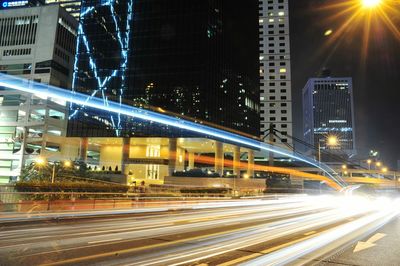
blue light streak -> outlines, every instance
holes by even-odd
[[[104,99],[95,97],[88,99],[88,95],[76,92],[69,91],[49,85],[38,83],[28,80],[23,79],[18,77],[0,74],[0,85],[5,87],[38,95],[44,95],[50,98],[57,99],[80,105],[84,105],[90,107],[119,115],[125,115],[129,117],[138,118],[144,120],[158,123],[202,134],[223,140],[228,141],[237,145],[251,147],[262,151],[271,152],[303,162],[318,168],[334,181],[343,187],[347,186],[341,178],[337,176],[336,172],[328,166],[317,161],[281,148],[233,133],[214,128],[204,125],[159,113],[111,101],[107,101],[107,105],[104,105]]]

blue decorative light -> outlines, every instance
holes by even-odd
[[[131,29],[130,26],[132,18],[133,8],[133,0],[128,1],[127,20],[126,18],[125,32],[122,32],[115,13],[114,5],[117,0],[110,0],[106,1],[103,1],[100,6],[105,6],[109,8],[112,19],[114,23],[115,30],[120,52],[121,61],[117,68],[113,70],[109,76],[105,77],[99,77],[96,62],[91,53],[90,43],[83,29],[83,24],[86,16],[95,11],[95,7],[83,7],[80,16],[80,22],[78,27],[77,48],[77,52],[75,56],[74,70],[72,88],[74,92],[76,89],[76,82],[78,70],[78,64],[80,47],[82,44],[89,58],[89,67],[94,76],[97,81],[97,87],[91,94],[87,96],[85,103],[80,107],[84,108],[86,103],[96,95],[100,90],[104,106],[108,106],[108,99],[104,92],[107,88],[109,81],[114,77],[120,76],[122,85],[119,90],[118,100],[120,105],[122,102],[122,98],[125,88],[125,81],[126,69],[128,61],[128,52],[130,41],[130,33]],[[118,119],[115,123],[114,118],[111,114],[110,119],[117,136],[120,136],[121,120],[120,114],[117,114]],[[71,119],[80,111],[77,109],[73,110],[74,108],[71,102],[70,108],[73,112],[69,115],[69,119]]]
[[[179,118],[170,116],[160,113],[118,103],[95,97],[88,99],[88,95],[76,92],[69,91],[49,85],[38,83],[28,80],[23,79],[18,77],[0,74],[0,85],[5,87],[38,95],[45,95],[49,98],[66,101],[79,105],[86,106],[120,115],[141,119],[147,121],[154,122],[202,134],[243,146],[251,147],[262,151],[271,152],[303,162],[318,168],[324,172],[334,181],[341,186],[345,187],[345,182],[339,177],[335,171],[326,165],[315,160],[269,144],[236,134],[219,129],[197,123]],[[108,102],[105,105],[104,101]]]

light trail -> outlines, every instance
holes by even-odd
[[[338,184],[337,188],[346,186],[346,183],[339,177],[333,169],[312,159],[295,154],[287,150],[249,138],[208,126],[199,124],[179,118],[168,116],[164,114],[114,102],[110,102],[105,106],[102,99],[94,97],[88,100],[88,95],[69,91],[49,85],[43,84],[13,76],[0,74],[0,86],[25,92],[42,97],[46,97],[83,105],[104,111],[115,113],[158,123],[202,134],[233,143],[242,146],[246,146],[258,150],[275,153],[299,161],[304,162],[321,170],[328,175],[331,180]]]

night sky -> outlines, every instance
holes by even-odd
[[[349,3],[353,1],[315,0],[290,0],[290,12],[292,71],[295,132],[295,136],[302,137],[302,120],[301,91],[309,77],[316,77],[324,67],[330,69],[333,77],[348,76],[353,78],[354,92],[356,137],[358,153],[365,156],[370,149],[378,150],[383,163],[392,167],[396,167],[397,160],[400,160],[400,32],[396,36],[382,20],[378,18],[376,13],[372,14],[370,35],[368,39],[368,46],[367,53],[363,55],[362,51],[366,46],[363,41],[365,34],[366,16],[359,16],[340,33],[340,28],[359,8],[341,15],[341,12],[350,6],[341,5],[327,9],[327,6],[344,2]],[[395,5],[393,0],[385,0],[394,5],[394,11],[387,10],[388,16],[396,28],[400,30],[400,4]],[[333,33],[328,36],[323,36],[327,29],[332,29]]]

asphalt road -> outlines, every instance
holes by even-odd
[[[122,216],[92,217],[87,219],[53,222],[29,223],[3,226],[0,231],[0,257],[1,265],[181,265],[261,265],[335,263],[335,254],[344,247],[351,249],[350,244],[361,237],[392,225],[389,221],[398,214],[396,208],[380,208],[381,202],[375,203],[331,197],[300,197],[272,200],[255,200],[203,203],[194,205],[190,208],[146,213],[139,213]],[[368,252],[367,248],[359,252]],[[388,207],[392,202],[385,202]]]

